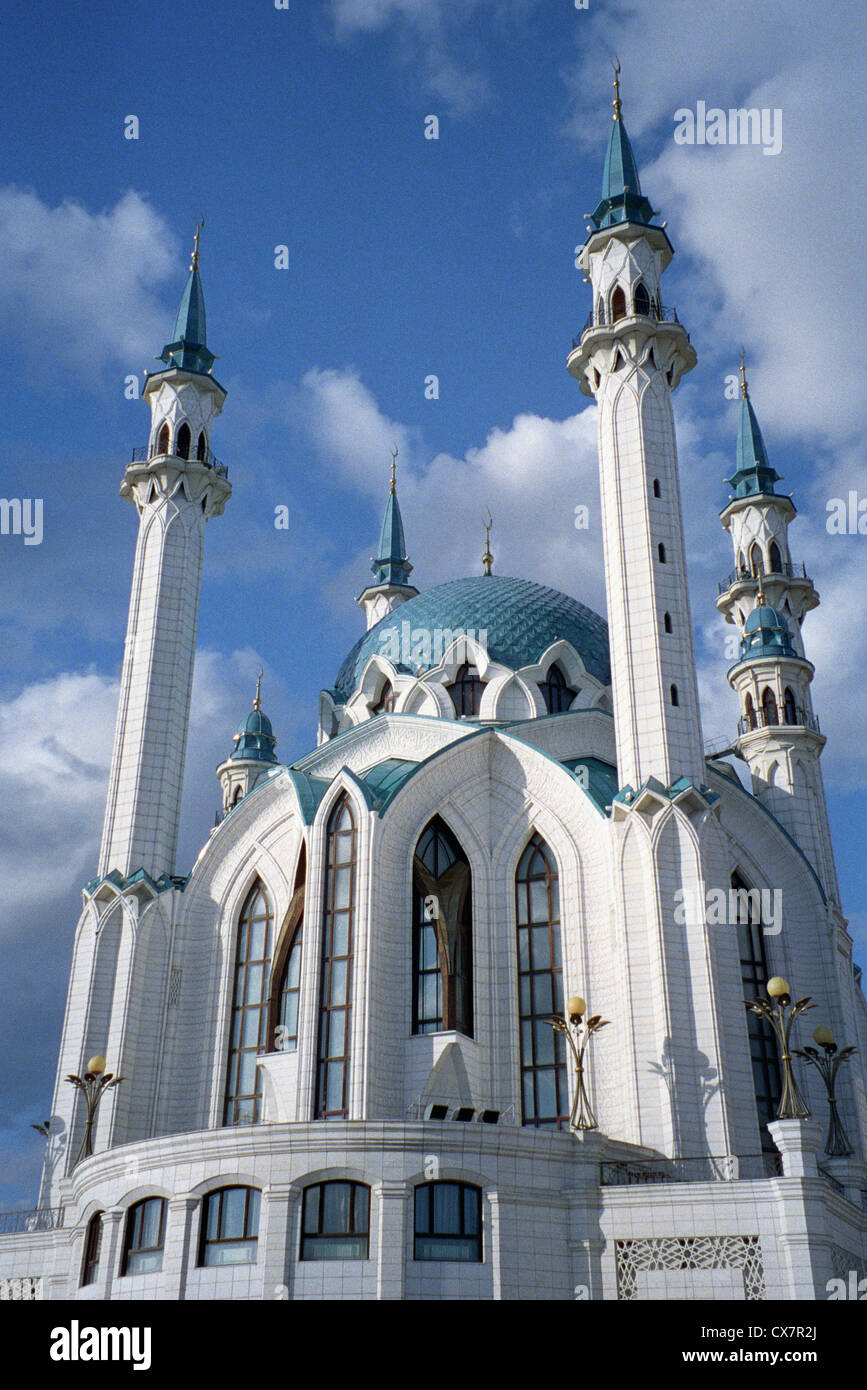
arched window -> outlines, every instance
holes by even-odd
[[[166,1200],[159,1197],[151,1197],[138,1202],[128,1209],[121,1270],[123,1276],[161,1271],[162,1266],[166,1218]]]
[[[658,478],[654,478],[653,483],[653,495],[656,499],[661,497],[661,491],[660,482]]]
[[[747,573],[747,568],[743,553],[739,551],[737,557],[737,571],[739,575],[743,575]]]
[[[663,616],[664,631],[667,635],[672,633],[672,620],[669,612],[665,612]]]
[[[558,876],[553,854],[539,835],[534,833],[521,858],[516,873],[516,908],[523,1124],[544,1128],[559,1128],[568,1121],[569,1103],[564,1039],[548,1022],[552,1014],[564,1014]]]
[[[417,844],[413,864],[414,898],[413,907],[413,1034],[455,1030],[473,1036],[471,874],[468,861],[457,841],[440,818],[436,816],[424,830]]]
[[[757,726],[757,721],[756,714],[751,694],[747,692],[745,700],[745,716],[749,730],[754,730]]]
[[[96,1282],[98,1275],[101,1247],[103,1211],[98,1211],[89,1220],[85,1237],[81,1282],[82,1287]]]
[[[277,937],[271,974],[271,989],[269,1001],[268,1036],[271,1045],[275,1051],[293,1051],[297,1049],[300,994],[300,975],[302,956],[302,937],[306,892],[306,845],[301,842],[293,894],[289,907]]]
[[[322,943],[317,1082],[314,1114],[316,1118],[346,1117],[348,1113],[351,1046],[353,932],[357,863],[357,836],[349,800],[345,792],[335,804],[328,821],[327,831],[325,900]]]
[[[604,304],[603,298],[599,297],[596,302],[595,321],[596,326],[604,325],[605,321]]]
[[[775,573],[782,573],[783,568],[780,550],[776,542],[772,542],[769,551],[769,556],[770,572]]]
[[[196,453],[196,457],[198,461],[206,461],[207,451],[207,445],[204,431],[201,431],[198,437]]]
[[[235,790],[232,800],[232,805],[236,805],[243,799],[243,789],[241,785],[238,785]]]
[[[679,697],[677,685],[673,683],[670,687],[670,697],[672,706],[679,707]]]
[[[240,1186],[222,1188],[208,1194],[203,1202],[199,1258],[199,1266],[219,1266],[246,1263],[255,1263],[257,1256],[258,1229],[261,1193],[257,1189]]]
[[[639,281],[635,287],[634,292],[634,299],[635,315],[648,316],[650,312],[650,297],[646,288],[643,282]]]
[[[777,705],[774,693],[770,687],[765,687],[762,693],[762,713],[763,717],[762,722],[765,727],[776,726],[779,722],[777,709]]]
[[[481,1190],[467,1183],[442,1181],[418,1185],[415,1189],[414,1216],[414,1259],[418,1261],[449,1261],[482,1262],[481,1233]]]
[[[555,664],[549,668],[545,682],[540,686],[549,715],[568,711],[577,692],[569,686],[559,665]]]
[[[764,572],[764,564],[761,549],[756,541],[750,546],[749,555],[750,571],[753,577],[761,576]]]
[[[170,435],[168,422],[164,422],[159,432],[156,449],[157,455],[163,455],[168,453]]]
[[[796,706],[795,698],[791,688],[787,686],[784,693],[784,711],[785,723],[788,725],[796,725],[799,721]]]
[[[755,890],[751,891],[736,871],[731,877],[731,887],[735,895],[738,940],[744,999],[767,998],[766,989],[771,973],[766,959],[761,918],[760,896]],[[777,1046],[771,1025],[762,1017],[749,1011],[747,1016],[750,1053],[763,1152],[776,1152],[766,1125],[775,1119],[781,1093],[781,1077]]]
[[[626,316],[626,297],[623,288],[618,284],[614,289],[611,299],[611,322],[614,323]]]
[[[176,455],[181,458],[188,459],[190,455],[191,439],[191,431],[187,422],[183,422],[178,430],[176,440]]]
[[[474,716],[478,713],[485,684],[481,679],[478,671],[475,667],[465,663],[460,667],[452,684],[446,687],[452,698],[458,717]]]
[[[370,1192],[366,1184],[350,1181],[327,1181],[306,1187],[303,1196],[301,1260],[353,1259],[363,1260],[368,1259]]]
[[[666,553],[664,544],[660,542],[658,545],[658,558],[660,563],[666,563]]]
[[[263,884],[257,879],[245,902],[238,927],[224,1125],[255,1123],[260,1118],[262,1077],[256,1062],[257,1053],[267,1051],[267,1007],[273,935],[273,909]]]
[[[377,702],[371,706],[371,713],[375,716],[384,712],[393,712],[395,705],[395,693],[390,681],[386,680],[383,685]]]

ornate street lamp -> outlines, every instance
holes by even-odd
[[[850,1155],[853,1151],[838,1113],[835,1091],[836,1078],[840,1064],[857,1050],[854,1046],[848,1045],[838,1050],[831,1029],[826,1026],[818,1026],[812,1036],[824,1053],[821,1057],[816,1049],[808,1046],[802,1049],[796,1049],[794,1054],[816,1067],[825,1082],[829,1107],[829,1126],[824,1151],[828,1156],[843,1157]]]
[[[776,1001],[776,1008],[762,998],[745,1001],[747,1009],[766,1019],[774,1030],[780,1048],[783,1071],[783,1086],[776,1119],[808,1119],[811,1113],[798,1090],[791,1067],[791,1056],[789,1048],[790,1033],[795,1019],[802,1013],[814,1006],[807,996],[791,1004],[789,983],[781,977],[773,977],[767,984],[767,992],[771,1000]]]
[[[609,1022],[596,1015],[584,1020],[587,1005],[584,999],[577,995],[569,998],[566,1004],[567,1024],[566,1018],[557,1015],[548,1020],[550,1026],[566,1038],[574,1059],[576,1072],[575,1092],[570,1117],[570,1127],[579,1130],[592,1130],[598,1128],[598,1123],[593,1112],[585,1086],[583,1066],[584,1054],[591,1035]]]
[[[94,1056],[88,1062],[84,1078],[71,1074],[65,1079],[82,1091],[87,1109],[85,1131],[80,1150],[73,1167],[93,1153],[92,1138],[93,1123],[99,1103],[105,1091],[120,1083],[124,1078],[105,1071],[106,1059],[101,1056]]]

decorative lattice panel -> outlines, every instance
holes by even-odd
[[[837,1245],[830,1245],[830,1260],[832,1277],[847,1281],[851,1272],[855,1273],[859,1281],[867,1276],[867,1259],[857,1256]]]
[[[17,1278],[0,1278],[0,1301],[12,1300],[17,1301],[41,1300],[43,1298],[42,1277],[25,1276]]]
[[[634,1301],[637,1297],[637,1278],[639,1271],[719,1269],[738,1269],[742,1272],[745,1299],[754,1301],[765,1299],[765,1286],[761,1247],[758,1236],[728,1236],[668,1237],[615,1241],[618,1299]]]

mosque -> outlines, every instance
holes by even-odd
[[[135,506],[139,528],[100,860],[82,895],[39,1206],[0,1233],[0,1295],[12,1299],[815,1299],[867,1269],[867,1011],[839,898],[820,762],[823,745],[801,625],[819,595],[788,543],[795,509],[769,459],[744,372],[729,498],[720,514],[734,557],[716,603],[741,640],[728,677],[741,711],[728,748],[707,751],[701,730],[671,395],[697,355],[661,284],[674,250],[641,187],[616,87],[602,189],[579,260],[593,295],[588,320],[567,355],[568,372],[596,403],[608,622],[567,593],[497,572],[487,545],[480,574],[415,588],[394,472],[371,578],[358,599],[365,629],[319,700],[316,748],[285,764],[260,691],[219,768],[223,814],[189,872],[176,859],[206,525],[225,511],[232,487],[210,444],[227,393],[213,375],[197,246],[173,334],[143,392],[151,413],[150,443],[127,464],[120,494]],[[744,1006],[759,997],[792,1023],[792,1054],[780,1047],[768,1012]],[[836,1068],[834,1106],[819,1064]]]

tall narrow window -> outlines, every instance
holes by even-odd
[[[176,440],[176,455],[181,458],[188,459],[190,455],[191,439],[191,431],[188,423],[183,422],[178,430]]]
[[[782,562],[780,550],[776,542],[772,542],[770,547],[769,554],[770,571],[773,573],[782,573]]]
[[[672,620],[669,612],[665,612],[663,616],[664,631],[667,635],[672,633]]]
[[[121,1273],[125,1276],[160,1271],[162,1267],[163,1251],[165,1239],[166,1203],[164,1198],[152,1197],[134,1204],[128,1211]]]
[[[555,663],[548,671],[545,682],[541,686],[543,696],[549,715],[568,711],[576,693],[574,689],[570,688],[560,667]]]
[[[658,545],[658,558],[660,563],[666,563],[666,553],[664,544],[660,542]]]
[[[604,325],[605,321],[604,306],[604,302],[600,296],[596,301],[595,322],[596,326]]]
[[[99,1211],[91,1217],[87,1227],[82,1268],[81,1285],[86,1286],[96,1282],[98,1275],[101,1247],[103,1211]]]
[[[413,1001],[413,1033],[426,1033],[455,1030],[470,1037],[473,1032],[472,983],[472,926],[471,873],[466,857],[446,825],[437,817],[426,828],[419,840],[414,857],[413,972],[415,983]]]
[[[538,834],[534,834],[520,859],[516,874],[516,905],[523,1124],[543,1128],[559,1128],[568,1121],[569,1105],[564,1039],[548,1023],[552,1014],[564,1014],[561,949],[558,876],[552,852]]]
[[[762,701],[763,725],[766,727],[775,726],[779,724],[776,699],[774,693],[770,687],[765,687],[762,694]]]
[[[395,693],[393,687],[387,679],[383,685],[377,702],[371,706],[371,714],[374,716],[384,712],[393,712],[395,705]]]
[[[789,725],[797,725],[798,719],[795,698],[791,688],[787,686],[784,693],[785,723]]]
[[[160,455],[168,454],[170,434],[168,422],[164,422],[160,430],[157,442],[156,453]]]
[[[452,684],[446,687],[450,694],[458,716],[472,716],[478,714],[484,685],[476,668],[465,663],[460,667]]]
[[[661,489],[660,482],[658,478],[654,478],[653,483],[653,495],[656,499],[661,497]]]
[[[277,1051],[296,1051],[298,1039],[302,942],[306,889],[306,845],[302,842],[296,871],[294,892],[285,918],[277,936],[272,964],[267,1033],[270,1047]]]
[[[206,461],[207,447],[204,431],[201,431],[198,437],[196,453],[196,457],[198,461]]]
[[[260,1117],[262,1079],[255,1060],[258,1053],[267,1051],[267,1026],[269,979],[273,934],[273,909],[262,882],[257,880],[242,909],[237,938],[235,973],[224,1125],[255,1123]]]
[[[753,700],[751,695],[748,691],[745,698],[745,716],[748,728],[753,731],[757,726],[757,720]]]
[[[781,1076],[776,1041],[770,1024],[764,1018],[749,1011],[747,1015],[751,1063],[763,1151],[776,1152],[767,1127],[768,1123],[775,1119],[781,1093]],[[760,909],[756,901],[758,894],[749,891],[745,882],[737,872],[731,876],[731,887],[738,895],[738,943],[744,995],[745,1000],[766,996],[766,988],[770,974],[765,953]]]
[[[290,948],[280,983],[279,1021],[277,1027],[279,1031],[276,1037],[277,1051],[293,1051],[297,1049],[302,933],[302,928],[300,922]]]
[[[670,688],[670,697],[672,706],[679,707],[679,693],[676,684],[672,684]]]
[[[764,564],[761,550],[757,542],[753,542],[749,551],[750,570],[753,577],[760,577],[764,572]]]
[[[636,315],[648,316],[650,312],[650,297],[646,288],[643,282],[639,281],[634,290],[634,303]]]
[[[317,1084],[315,1107],[315,1118],[344,1117],[348,1114],[351,1043],[353,938],[355,883],[357,867],[356,831],[348,797],[344,794],[333,807],[327,829],[326,878],[322,949]]]
[[[626,297],[623,288],[618,284],[614,290],[611,299],[611,321],[616,322],[626,316]]]

